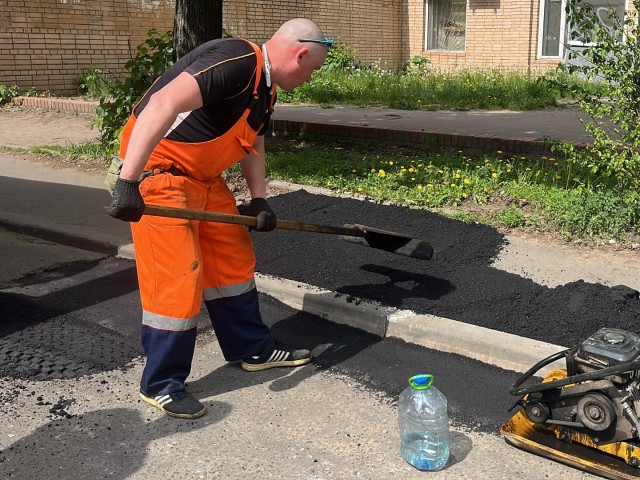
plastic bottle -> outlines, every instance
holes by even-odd
[[[438,389],[432,386],[434,375],[420,374],[409,378],[409,386],[401,393],[398,404],[398,419],[402,456],[410,464],[418,469],[434,471],[443,468],[448,461],[450,450],[450,440],[446,398]]]

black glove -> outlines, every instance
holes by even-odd
[[[270,207],[266,199],[262,198],[253,198],[249,205],[240,205],[238,208],[241,215],[253,216],[257,218],[257,224],[254,230],[261,231],[270,231],[276,228],[276,215]]]
[[[142,216],[145,206],[144,201],[139,190],[140,181],[126,180],[118,177],[115,186],[114,194],[112,203],[107,212],[112,217],[125,221],[138,222]]]

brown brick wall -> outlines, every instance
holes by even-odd
[[[144,41],[150,27],[162,32],[172,29],[175,0],[20,0],[0,0],[0,84],[18,85],[23,92],[33,86],[38,92],[47,91],[58,94],[76,94],[78,77],[93,66],[117,76],[124,72],[124,64],[130,57],[136,46]],[[289,0],[257,1],[225,0],[223,26],[230,34],[256,41],[265,41],[282,22],[294,17],[303,16],[315,20],[327,35],[341,39],[359,51],[361,60],[367,63],[378,63],[393,70],[402,64],[400,46],[403,17],[402,0],[371,0],[355,2],[344,0]]]
[[[550,70],[556,67],[560,60],[536,59],[538,35],[539,0],[526,1],[518,0],[468,0],[467,5],[466,45],[465,50],[460,52],[424,51],[424,34],[425,12],[423,0],[408,0],[409,8],[412,13],[409,17],[409,29],[412,33],[410,40],[410,55],[423,55],[431,60],[433,65],[446,70],[465,68],[497,68],[509,70],[530,71]]]
[[[145,39],[147,30],[152,27],[164,30],[171,28],[174,5],[172,0],[50,0],[0,0],[0,84],[17,84],[23,91],[33,87],[38,91],[49,91],[60,94],[77,92],[77,78],[93,66],[118,75],[124,71],[124,64],[130,57],[130,51]]]
[[[536,59],[538,28],[539,0],[467,0],[466,50],[462,52],[424,52],[424,0],[283,0],[261,1],[225,0],[223,26],[230,34],[260,42],[266,40],[282,22],[294,17],[303,16],[315,20],[327,35],[347,43],[358,51],[360,59],[366,64],[376,64],[388,69],[400,68],[415,55],[423,55],[429,58],[434,66],[446,69],[456,69],[469,67],[514,69],[535,71],[553,69],[558,61]],[[0,0],[0,84],[17,85],[24,91],[34,86],[38,91],[73,94],[77,92],[77,80],[82,73],[94,66],[117,76],[124,72],[124,65],[137,45],[144,41],[150,27],[162,32],[172,28],[175,5],[173,0]]]

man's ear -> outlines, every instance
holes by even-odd
[[[309,52],[310,51],[308,47],[302,47],[298,52],[297,56],[297,60],[300,61],[301,61],[303,57],[307,55]]]

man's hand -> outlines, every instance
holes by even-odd
[[[238,206],[240,214],[249,216],[253,216],[257,218],[257,224],[254,230],[261,231],[270,231],[276,228],[276,215],[270,207],[266,199],[262,198],[253,198],[249,205],[242,205]]]
[[[107,212],[112,217],[125,221],[138,222],[142,216],[145,206],[144,201],[139,190],[140,181],[126,180],[118,177],[115,186],[114,195],[112,203]]]

